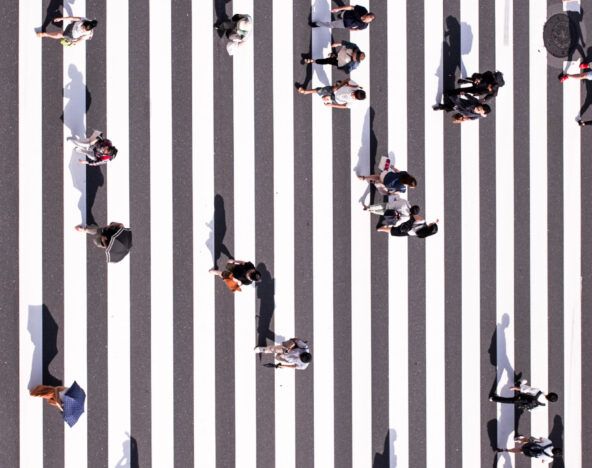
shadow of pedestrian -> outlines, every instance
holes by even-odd
[[[114,467],[116,468],[139,468],[138,453],[138,448],[136,439],[132,437],[126,432],[127,439],[122,443],[123,454],[121,458]]]
[[[366,175],[373,174],[375,170],[377,149],[377,139],[374,130],[374,125],[375,111],[373,107],[369,107],[365,115],[360,145],[358,152],[358,158],[355,166],[353,170],[356,175]],[[371,204],[376,192],[372,184],[367,184],[364,192],[359,199],[360,203],[364,203],[369,194]],[[368,133],[366,129],[370,130]]]
[[[456,85],[456,81],[459,76],[465,77],[467,73],[462,61],[462,55],[470,53],[472,46],[473,35],[470,25],[466,23],[461,23],[453,16],[446,17],[446,28],[442,45],[442,56],[440,64],[436,72],[439,80],[439,84],[436,99],[436,103],[442,103],[443,92],[455,90]]]
[[[397,466],[397,460],[395,452],[396,431],[393,429],[389,429],[385,437],[383,452],[381,453],[375,453],[373,461],[372,468],[388,468]]]
[[[581,25],[584,14],[584,10],[578,7],[579,11],[568,9],[566,12],[569,19],[569,26],[571,39],[570,46],[568,53],[567,61],[570,62],[574,60],[574,56],[578,53],[581,59],[584,60],[586,56],[584,49],[586,45],[583,36]],[[574,2],[574,7],[580,6]]]
[[[57,27],[61,29],[62,27],[62,23],[53,23],[54,19],[65,16],[72,16],[72,9],[70,5],[72,3],[76,0],[51,0],[46,10],[46,15],[42,24],[39,30],[45,33],[48,25],[53,24]]]
[[[553,422],[553,426],[549,435],[549,438],[553,443],[554,448],[559,448],[563,449],[564,445],[563,439],[564,431],[564,427],[561,415],[555,415]],[[562,457],[556,457],[552,464],[552,468],[565,468],[564,461]]]
[[[68,69],[68,74],[70,81],[64,88],[64,96],[68,101],[64,108],[62,119],[65,125],[69,130],[72,137],[80,139],[86,137],[86,130],[84,124],[84,118],[91,104],[91,95],[83,80],[82,75],[75,65],[71,64]],[[92,215],[92,207],[99,187],[105,183],[99,167],[94,168],[90,173],[89,183],[87,186],[87,168],[79,163],[80,155],[72,148],[69,165],[73,185],[80,193],[78,207],[81,214],[81,224],[90,224],[86,214],[90,214],[90,218],[94,222]]]
[[[216,194],[214,201],[214,267],[218,270],[218,262],[222,253],[229,259],[235,259],[224,243],[224,238],[226,234],[227,228],[225,217],[226,216],[225,211],[224,199],[220,194]]]
[[[59,328],[45,304],[40,306],[29,306],[28,311],[28,323],[27,327],[32,341],[35,346],[31,366],[31,372],[28,387],[29,390],[40,384],[54,386],[62,386],[62,381],[52,375],[49,368],[52,361],[58,353],[57,342]]]
[[[275,281],[271,274],[264,263],[259,263],[256,268],[261,274],[261,281],[256,285],[257,297],[260,301],[259,312],[257,326],[257,346],[267,346],[267,340],[274,341],[275,336],[273,332],[270,328],[275,308]]]

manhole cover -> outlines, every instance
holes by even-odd
[[[569,17],[565,14],[561,13],[553,15],[549,18],[544,27],[543,37],[545,46],[548,52],[552,55],[560,58],[568,56],[573,42],[573,30]]]

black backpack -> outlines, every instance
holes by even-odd
[[[502,72],[497,71],[493,73],[494,78],[496,86],[498,87],[502,87],[506,84],[505,83]]]
[[[515,406],[520,410],[525,411],[529,411],[539,406],[545,406],[544,404],[539,402],[538,397],[544,392],[540,391],[535,396],[528,394],[520,393],[518,397],[519,398]]]
[[[547,448],[552,447],[552,444],[546,445],[547,446],[542,446],[535,442],[528,442],[522,446],[522,452],[525,456],[533,458],[538,458],[544,453]]]

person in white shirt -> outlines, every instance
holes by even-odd
[[[297,87],[298,93],[306,95],[313,94],[317,94],[322,97],[325,106],[340,109],[346,109],[350,103],[357,101],[366,99],[366,92],[356,83],[349,79],[337,82],[333,85],[310,89],[306,89],[301,86]]]
[[[518,409],[529,411],[539,406],[545,406],[547,401],[552,402],[556,402],[558,399],[558,394],[551,392],[545,395],[540,389],[527,385],[527,380],[522,380],[519,387],[513,387],[510,389],[518,393],[511,397],[505,397],[493,394],[490,398],[490,401],[507,404],[515,404]]]
[[[43,38],[45,37],[53,39],[66,41],[64,45],[75,45],[86,40],[90,40],[93,36],[94,29],[98,24],[97,20],[92,20],[82,17],[59,17],[54,19],[54,23],[62,22],[65,27],[64,31],[50,32],[40,31],[36,33],[38,37]]]
[[[532,437],[520,436],[515,439],[516,447],[515,448],[509,449],[496,448],[496,452],[504,452],[521,453],[530,458],[534,458],[544,463],[549,463],[554,461],[554,459],[562,455],[562,450],[559,448],[554,448],[553,443],[550,439],[542,437],[536,438]]]
[[[307,368],[312,358],[307,342],[297,338],[292,338],[289,340],[285,341],[278,345],[273,345],[262,347],[255,347],[255,353],[270,354],[274,354],[274,358],[279,362],[274,366],[277,368],[294,368],[299,370],[303,370]]]

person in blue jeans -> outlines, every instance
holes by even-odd
[[[363,30],[367,28],[369,24],[375,19],[374,13],[369,12],[365,7],[358,5],[348,5],[331,9],[331,13],[338,14],[338,19],[328,22],[323,22],[319,21],[311,23],[311,27],[318,27],[322,26],[330,28],[344,28],[353,31]]]

